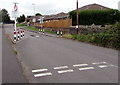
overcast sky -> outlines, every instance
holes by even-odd
[[[34,14],[32,2],[33,3],[35,4],[35,12],[37,13],[41,13],[42,15],[46,15],[59,13],[62,12],[66,12],[76,9],[76,0],[0,0],[0,8],[3,9],[3,8],[7,9],[11,17],[11,13],[12,11],[14,6],[13,2],[18,2],[19,15],[24,14],[27,16],[28,15],[32,15]],[[79,2],[79,7],[80,7],[91,4],[95,3],[98,4],[111,8],[116,9],[118,9],[118,3],[120,0],[78,0]]]

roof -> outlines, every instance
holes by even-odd
[[[32,20],[33,18],[38,19],[40,19],[40,16],[31,16],[28,18],[25,19],[28,20]]]
[[[70,15],[67,13],[62,12],[54,15],[44,15],[44,19],[46,20],[57,19],[67,17]]]
[[[93,4],[87,5],[80,8],[78,9],[81,10],[107,10],[111,8],[109,8],[95,3]]]

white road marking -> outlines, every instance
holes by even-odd
[[[102,65],[98,67],[103,68],[111,66],[116,67],[118,66],[110,65]]]
[[[75,64],[77,65],[73,65],[73,67],[78,67],[83,66],[87,66],[89,64]]]
[[[101,64],[106,64],[108,62],[96,62],[91,64],[94,64],[92,65]]]
[[[35,74],[34,77],[38,77],[47,76],[53,75],[51,74],[53,73],[49,72],[47,73]]]
[[[68,70],[64,70],[60,71],[57,72],[61,74],[62,73],[71,72],[75,71],[71,69]]]
[[[80,71],[85,70],[94,69],[94,67],[89,67],[85,68],[79,68]]]
[[[48,69],[39,69],[35,70],[32,70],[33,73],[38,72],[48,71]]]
[[[100,65],[102,66],[98,66],[101,68],[109,67],[106,65]]]
[[[54,69],[61,69],[68,68],[68,66],[62,66],[58,67],[54,67]]]

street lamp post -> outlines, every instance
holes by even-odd
[[[34,9],[33,8],[34,14],[34,19],[33,17],[34,27],[35,25],[35,20],[36,22],[35,15],[35,4],[34,3],[32,4]]]
[[[35,4],[34,3],[32,4],[34,9],[33,10],[35,16]]]

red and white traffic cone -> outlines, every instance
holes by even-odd
[[[16,32],[14,29],[14,43],[16,43],[17,39]]]
[[[21,39],[23,38],[22,34],[23,35],[21,30]]]

